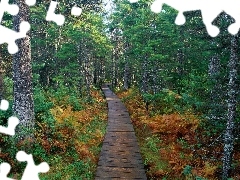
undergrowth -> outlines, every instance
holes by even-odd
[[[13,177],[17,179],[21,177],[26,164],[17,162],[15,156],[18,150],[24,150],[28,153],[32,153],[36,164],[46,161],[49,164],[50,168],[49,172],[40,174],[40,179],[45,180],[61,180],[59,179],[69,180],[94,179],[94,175],[95,173],[103,139],[106,130],[107,120],[107,106],[102,94],[99,90],[91,90],[92,101],[90,102],[84,100],[73,95],[65,95],[61,94],[61,99],[59,93],[47,92],[37,88],[34,97],[36,107],[35,112],[36,121],[35,138],[30,149],[24,147],[24,142],[19,142],[15,144],[14,138],[0,134],[0,141],[1,146],[0,157],[0,162],[8,162],[12,167],[9,177]],[[7,112],[0,112],[1,121],[5,121],[12,113],[10,108]]]
[[[221,168],[222,146],[221,142],[215,141],[220,134],[209,134],[206,126],[206,122],[190,109],[183,109],[179,112],[176,104],[179,100],[180,96],[172,93],[166,93],[164,92],[166,96],[169,94],[171,97],[165,97],[161,101],[159,98],[157,104],[150,104],[147,109],[144,99],[137,90],[133,88],[126,91],[119,91],[117,94],[125,104],[130,114],[140,146],[140,150],[143,157],[145,168],[147,173],[148,179],[191,180],[201,180],[206,179],[213,180],[221,179]],[[236,152],[234,161],[235,169],[239,168],[239,153]],[[240,179],[240,175],[237,172],[233,174],[234,179]]]

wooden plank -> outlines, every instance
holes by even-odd
[[[128,111],[124,105],[116,95],[105,85],[102,88],[108,103],[108,109],[109,107],[108,116],[108,121],[107,132],[104,139],[102,148],[99,160],[95,178],[96,180],[115,179],[125,179],[129,180],[132,179],[136,179],[147,180],[147,179],[137,141]]]

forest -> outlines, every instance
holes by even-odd
[[[48,172],[39,174],[40,179],[45,180],[70,179],[68,180],[94,179],[104,136],[106,132],[108,113],[107,103],[101,88],[103,84],[108,83],[110,87],[127,107],[136,134],[148,180],[201,180],[210,179],[236,180],[240,179],[240,142],[239,135],[240,131],[239,86],[239,34],[231,35],[228,31],[228,26],[236,21],[224,11],[211,23],[220,28],[220,34],[214,38],[209,35],[203,22],[201,11],[189,11],[184,13],[186,24],[179,26],[174,24],[178,11],[165,3],[161,12],[156,14],[150,10],[151,0],[140,0],[135,3],[131,3],[127,0],[111,0],[107,1],[91,0],[59,1],[55,13],[64,15],[66,21],[60,26],[55,22],[46,20],[47,12],[51,1],[37,1],[34,6],[28,7],[24,0],[14,0],[10,3],[17,4],[20,8],[19,13],[15,15],[4,13],[2,20],[2,26],[19,31],[21,21],[27,21],[31,24],[31,28],[26,37],[15,41],[20,50],[13,55],[8,52],[8,44],[0,44],[0,100],[7,100],[10,104],[8,110],[0,112],[0,125],[7,126],[9,117],[14,116],[19,118],[20,123],[17,127],[15,136],[0,134],[0,163],[7,162],[12,166],[8,177],[20,180],[27,163],[19,163],[15,157],[18,151],[22,150],[33,155],[35,163],[47,162],[50,168]],[[82,13],[78,17],[71,15],[71,8],[76,5],[82,9]],[[112,8],[106,8],[106,3],[110,4]]]

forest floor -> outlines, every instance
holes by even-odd
[[[93,179],[95,174],[103,139],[106,132],[107,120],[107,105],[103,95],[100,90],[92,89],[91,92],[91,101],[63,92],[47,93],[49,92],[40,91],[35,95],[36,111],[36,123],[35,140],[31,147],[27,149],[25,146],[25,142],[14,143],[12,138],[1,134],[0,137],[0,144],[1,148],[0,155],[0,162],[8,162],[12,168],[9,177],[16,179],[20,179],[25,168],[26,164],[18,162],[15,157],[16,154],[20,149],[34,156],[35,165],[45,161],[49,164],[50,170],[46,173],[40,173],[39,176],[41,180],[58,180],[62,179],[66,180]],[[9,112],[0,112],[0,123],[4,124],[8,116],[12,113],[9,109]]]
[[[217,133],[217,134],[210,133],[209,129],[205,127],[204,120],[190,110],[186,112],[179,112],[159,113],[151,104],[146,110],[146,106],[139,92],[135,89],[130,89],[127,91],[121,91],[117,92],[118,97],[124,102],[130,114],[139,143],[140,149],[143,159],[148,179],[153,180],[157,179],[178,180],[206,180],[204,179],[213,180],[221,179],[221,172],[222,164],[221,160],[222,156],[222,149],[221,134]],[[240,174],[239,170],[240,166],[240,154],[236,148],[234,155],[232,179],[236,180],[240,179]],[[159,109],[168,107],[166,106],[168,105],[159,103]],[[180,98],[179,95],[175,95],[175,98]]]

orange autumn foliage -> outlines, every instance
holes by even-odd
[[[92,147],[96,147],[100,145],[103,140],[104,134],[98,129],[93,129],[91,133],[88,128],[91,127],[91,124],[97,117],[98,121],[103,121],[107,124],[107,109],[106,102],[100,92],[96,90],[92,90],[91,95],[93,99],[93,103],[85,103],[83,109],[79,111],[75,111],[70,105],[55,103],[59,105],[54,106],[51,110],[52,115],[56,121],[55,126],[56,130],[51,138],[48,137],[48,132],[52,132],[46,124],[42,123],[37,123],[40,129],[36,135],[37,140],[45,150],[48,153],[63,154],[72,149],[74,148],[78,155],[80,159],[91,159],[91,161],[96,162],[97,160],[97,156],[96,152],[91,150]],[[81,140],[82,136],[86,136],[87,137]],[[61,103],[65,101],[62,99]],[[53,102],[56,101],[52,99]]]
[[[159,147],[159,161],[167,162],[167,168],[160,169],[157,167],[157,163],[152,163],[148,165],[148,171],[147,173],[150,178],[157,179],[161,179],[166,176],[171,179],[181,179],[180,176],[184,179],[182,172],[187,165],[191,165],[193,168],[192,174],[211,179],[215,179],[214,176],[218,166],[210,163],[206,162],[199,158],[195,158],[195,153],[192,148],[197,142],[196,138],[197,136],[196,132],[199,128],[200,123],[200,119],[195,115],[191,113],[187,112],[182,114],[176,112],[171,114],[160,114],[150,115],[151,109],[147,111],[143,100],[138,91],[131,89],[130,90],[118,93],[118,96],[123,99],[129,111],[133,123],[136,128],[136,133],[141,145],[146,141],[147,137],[149,137],[157,135],[161,140],[158,145]],[[177,95],[176,98],[180,98]],[[143,156],[144,159],[144,153]]]

